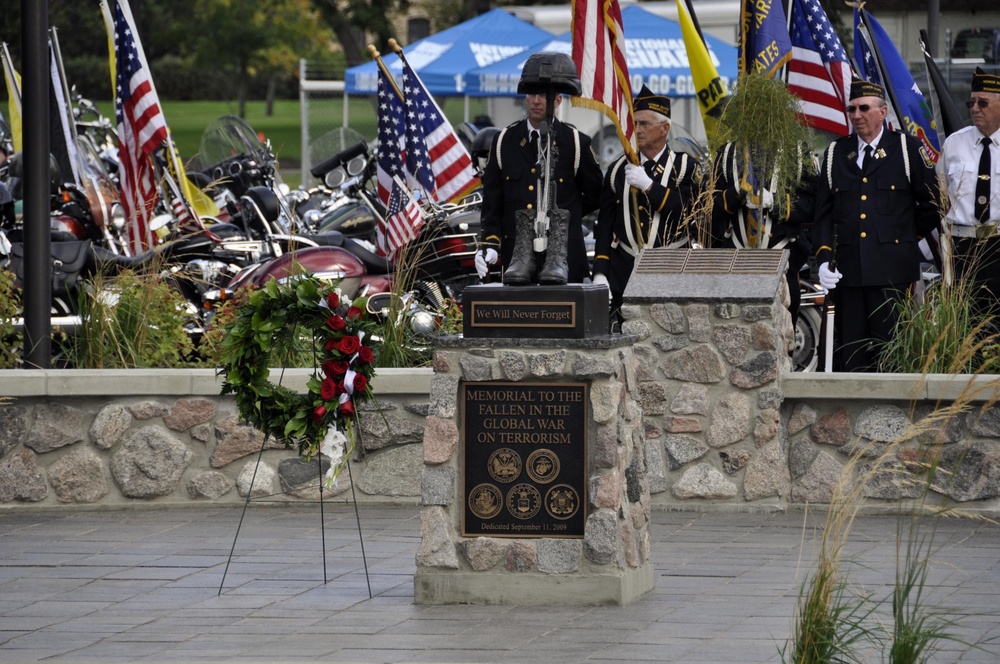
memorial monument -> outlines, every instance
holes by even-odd
[[[567,264],[567,232],[571,212],[555,208],[552,174],[558,172],[560,155],[545,135],[551,127],[556,94],[579,94],[579,82],[572,61],[562,53],[533,55],[525,66],[519,93],[545,96],[547,125],[542,127],[541,159],[536,203],[516,211],[517,228],[511,260],[501,284],[472,285],[463,292],[463,335],[438,339],[434,357],[434,376],[424,441],[425,465],[422,484],[421,541],[414,584],[416,602],[530,605],[627,605],[654,587],[648,528],[651,498],[644,476],[642,416],[637,400],[638,360],[632,351],[633,337],[608,334],[608,288],[573,282]]]

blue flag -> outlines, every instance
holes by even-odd
[[[894,127],[917,138],[923,145],[924,158],[931,163],[936,163],[940,154],[940,144],[931,107],[915,82],[896,46],[881,26],[867,11],[855,9],[855,58],[861,78],[878,83],[886,89],[891,114],[888,119]]]
[[[740,71],[748,73],[760,73],[769,78],[792,58],[792,46],[783,5],[781,0],[742,0],[740,48]]]

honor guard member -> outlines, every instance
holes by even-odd
[[[555,207],[557,214],[552,215],[544,261],[537,275],[542,283],[581,282],[589,275],[581,217],[599,208],[602,173],[591,148],[591,138],[571,125],[553,118],[550,127],[547,120],[547,95],[555,89],[554,106],[558,109],[564,93],[579,94],[580,85],[572,59],[561,53],[544,51],[532,55],[525,64],[517,91],[525,95],[527,118],[503,128],[494,140],[483,175],[482,238],[485,249],[476,255],[477,273],[484,278],[490,264],[500,259],[506,284],[526,284],[534,281],[535,253],[531,245],[535,237],[535,218],[544,177],[544,157],[542,148],[549,139],[557,155],[551,181],[555,189]]]
[[[757,192],[747,192],[744,183],[751,181],[746,175],[747,155],[732,141],[720,147],[716,156],[711,231],[713,247],[744,249],[788,249],[789,255],[786,277],[790,299],[789,309],[794,325],[798,315],[800,300],[799,274],[813,250],[810,238],[815,209],[815,195],[818,167],[815,154],[804,145],[798,145],[798,182],[793,203],[780,206],[781,212],[774,205],[773,193],[766,187],[760,186]]]
[[[611,295],[612,322],[621,323],[622,296],[639,252],[646,247],[685,247],[691,242],[689,224],[684,221],[684,215],[693,198],[695,186],[693,176],[697,164],[685,153],[672,151],[666,146],[670,127],[670,101],[667,97],[654,94],[644,85],[633,103],[638,151],[643,163],[639,165],[631,164],[624,155],[612,164],[604,179],[599,217],[595,229],[595,255],[592,279],[594,283],[608,285]]]
[[[996,311],[990,312],[1000,294],[1000,236],[997,225],[1000,220],[1000,76],[989,74],[978,67],[972,77],[971,97],[967,102],[973,124],[951,134],[945,141],[938,167],[946,179],[950,207],[946,215],[945,234],[950,238],[955,272],[958,278],[971,278],[975,288],[974,295],[980,315],[1000,313]]]
[[[846,371],[877,371],[878,343],[891,339],[898,316],[897,308],[900,297],[920,276],[921,253],[917,243],[939,226],[938,188],[933,161],[917,139],[885,127],[887,108],[883,88],[875,83],[854,79],[846,112],[855,132],[832,143],[822,156],[816,205],[815,234],[820,283],[830,291],[835,306],[835,325],[840,341],[838,352],[840,369]]]

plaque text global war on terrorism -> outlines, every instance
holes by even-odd
[[[516,537],[582,537],[586,514],[586,481],[587,383],[542,383],[487,382],[462,384],[465,505],[462,534]]]

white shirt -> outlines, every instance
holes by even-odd
[[[976,181],[977,182],[982,149],[980,142],[984,135],[974,126],[968,126],[948,136],[942,149],[942,155],[937,165],[939,173],[945,176],[950,207],[945,219],[953,225],[974,226],[979,225],[974,215]],[[991,156],[990,207],[990,221],[1000,221],[1000,130],[991,136],[990,152]]]
[[[860,169],[863,165],[865,153],[864,151],[866,146],[871,145],[872,149],[872,158],[874,159],[880,141],[884,132],[884,125],[878,135],[872,140],[870,144],[865,142],[860,136],[857,137],[858,143],[858,156],[856,162]]]

